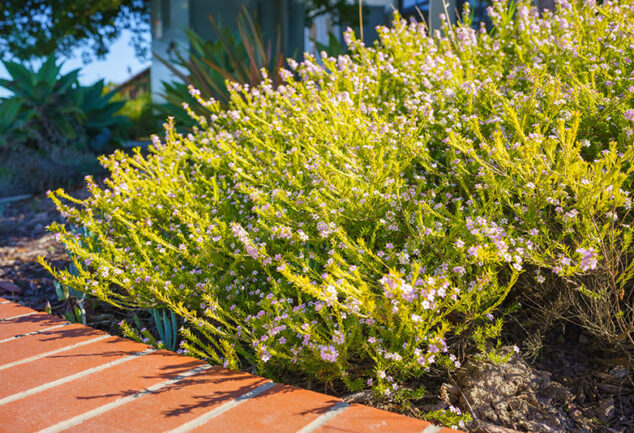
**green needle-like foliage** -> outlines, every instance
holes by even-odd
[[[524,304],[539,305],[534,318],[547,323],[549,301],[566,301],[561,317],[581,323],[601,341],[631,352],[634,315],[631,196],[634,149],[634,1],[613,2],[561,1],[557,12],[541,15],[524,0],[510,11],[505,1],[494,2],[490,14],[494,29],[474,31],[466,21],[430,38],[422,24],[408,23],[397,16],[391,29],[379,28],[380,42],[368,48],[347,31],[348,55],[305,60],[279,72],[283,82],[277,88],[271,78],[256,86],[232,84],[228,103],[205,100],[196,89],[189,89],[206,113],[192,113],[199,125],[188,135],[179,135],[170,122],[147,156],[116,153],[102,160],[111,173],[103,190],[89,180],[90,199],[74,202],[62,190],[50,194],[70,223],[84,226],[95,236],[83,240],[69,233],[64,223],[50,227],[77,259],[78,276],[46,267],[65,284],[121,307],[169,309],[186,321],[182,331],[189,352],[233,368],[246,367],[271,376],[305,375],[326,383],[341,382],[352,390],[372,387],[377,395],[402,401],[421,393],[409,386],[419,377],[458,367],[465,356],[479,353],[501,362],[505,357],[497,342],[506,316]]]

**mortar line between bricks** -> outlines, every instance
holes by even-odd
[[[35,311],[33,311],[31,312],[11,317],[5,318],[0,319],[0,321],[7,321],[16,319],[29,316],[38,313]]]
[[[213,366],[206,364],[180,374],[171,379],[164,381],[148,387],[139,392],[122,398],[89,411],[77,416],[41,430],[37,433],[56,433],[78,425],[90,419],[149,394],[154,393],[159,390],[189,377],[209,369]]]
[[[90,369],[85,370],[77,373],[39,386],[16,394],[11,395],[0,400],[0,406],[18,400],[25,398],[32,395],[55,387],[74,380],[106,369],[123,363],[153,352],[156,350],[154,349],[150,349],[133,354]]]
[[[236,398],[215,408],[208,412],[166,433],[185,433],[190,431],[193,429],[203,425],[210,420],[233,408],[262,393],[275,385],[275,382],[269,382],[255,388]]]
[[[48,356],[63,352],[79,347],[99,341],[111,336],[106,334],[89,340],[85,340],[74,344],[57,349],[42,353],[26,358],[16,361],[5,364],[0,366],[0,371],[6,369],[19,365],[34,361]]]
[[[330,420],[334,418],[347,409],[350,406],[344,402],[338,402],[325,413],[321,415],[299,430],[295,433],[312,433],[320,427],[327,423]]]
[[[62,327],[70,325],[70,322],[66,323],[65,323],[58,325],[53,326],[36,331],[31,332],[14,336],[1,340],[0,339],[0,343],[4,343],[7,342],[27,336],[35,335],[41,333],[52,330]]]
[[[430,425],[426,427],[421,433],[437,433],[441,431],[443,427],[439,427],[434,425]]]
[[[2,301],[1,300],[0,305],[6,304],[11,302],[12,301],[4,300],[6,301]]]

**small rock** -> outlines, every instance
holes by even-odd
[[[0,291],[2,291],[16,294],[18,293],[22,293],[22,288],[8,281],[0,281]]]
[[[516,430],[515,430],[496,425],[488,423],[482,423],[476,431],[478,432],[476,433],[520,433]]]
[[[599,400],[599,405],[600,413],[602,416],[603,420],[608,420],[614,415],[615,411],[614,398],[609,397],[600,401]]]
[[[607,373],[617,379],[625,379],[629,374],[630,373],[628,369],[622,366],[618,365],[614,367]]]
[[[459,396],[459,390],[455,386],[445,383],[440,386],[440,393],[439,397],[445,404],[450,405],[454,403],[458,400]]]
[[[371,400],[372,398],[372,391],[366,390],[358,392],[357,392],[344,397],[343,400],[347,403],[363,403]]]
[[[506,364],[497,364],[475,359],[471,361],[457,373],[456,382],[461,392],[458,404],[462,407],[469,407],[474,415],[479,421],[506,428],[512,428],[535,433],[556,433],[573,430],[575,422],[563,408],[573,400],[573,395],[561,384],[552,380],[549,373],[532,367],[520,356],[515,355]]]
[[[572,404],[571,404],[569,405],[568,406],[568,413],[573,420],[577,423],[579,424],[583,424],[585,420],[582,412],[576,405]]]

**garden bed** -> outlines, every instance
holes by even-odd
[[[556,13],[538,11],[524,0],[517,4],[496,0],[488,12],[493,28],[472,29],[468,9],[462,22],[429,37],[424,24],[395,18],[392,28],[378,28],[379,42],[368,48],[348,30],[346,55],[305,59],[277,72],[282,82],[266,78],[257,86],[232,84],[228,103],[204,99],[199,90],[189,87],[198,109],[186,109],[199,126],[181,135],[170,118],[161,137],[154,135],[147,153],[118,151],[100,160],[110,176],[102,186],[87,178],[88,199],[82,202],[60,189],[49,194],[65,220],[49,226],[74,259],[67,269],[57,256],[38,260],[57,280],[59,296],[94,297],[116,307],[138,312],[141,320],[114,311],[126,336],[162,348],[166,347],[234,369],[384,407],[451,426],[486,429],[485,422],[530,432],[631,431],[634,342],[634,84],[634,2],[559,1]],[[20,272],[30,267],[11,259],[11,271],[27,297],[33,288]],[[87,300],[86,314],[73,310],[75,320],[113,310]],[[13,255],[36,242],[14,240]],[[13,225],[25,220],[7,210]]]
[[[61,317],[65,313],[69,311],[69,304],[59,299],[56,293],[53,278],[37,261],[38,255],[62,268],[66,268],[69,262],[69,258],[63,246],[55,240],[55,235],[46,231],[46,227],[52,222],[61,220],[59,214],[52,202],[43,193],[18,201],[4,204],[0,216],[0,295],[26,306],[39,311],[47,310]],[[122,333],[116,324],[128,315],[103,303],[91,302],[88,306],[90,313],[87,317],[88,325],[116,335]],[[88,195],[84,188],[70,191],[73,196],[83,198]]]
[[[634,430],[634,421],[630,416],[634,411],[634,368],[629,360],[620,358],[618,354],[595,349],[594,342],[576,326],[559,324],[548,333],[536,358],[531,362],[525,361],[521,354],[508,364],[493,367],[484,365],[468,366],[452,377],[437,378],[424,384],[430,391],[426,397],[416,402],[406,413],[412,416],[453,405],[466,412],[474,408],[480,415],[480,425],[499,426],[524,431],[615,432],[626,433]],[[50,304],[52,312],[61,317],[67,310],[67,304],[58,300],[51,277],[35,260],[40,254],[58,267],[65,267],[69,262],[63,246],[45,228],[50,221],[60,220],[52,201],[41,195],[17,202],[5,205],[0,221],[0,296],[42,312]],[[115,335],[122,335],[117,323],[132,316],[130,312],[122,311],[100,302],[93,302],[88,307],[87,324]],[[403,411],[397,404],[377,403],[369,393],[350,394],[342,390],[327,389],[301,379],[286,377],[290,384],[323,392],[327,391],[351,402],[359,402],[394,411]],[[74,197],[86,197],[86,190],[79,189],[71,192]],[[522,341],[512,341],[513,335],[507,335],[507,342],[511,345]],[[523,334],[519,327],[513,332],[517,337]]]

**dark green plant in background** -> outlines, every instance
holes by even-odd
[[[61,64],[57,64],[55,57],[51,56],[42,64],[39,70],[35,71],[15,62],[3,62],[11,78],[0,80],[0,85],[10,91],[12,95],[2,101],[4,107],[10,107],[10,116],[8,120],[15,125],[5,129],[6,125],[0,130],[0,145],[8,147],[26,146],[35,149],[46,150],[53,146],[64,145],[71,145],[79,148],[88,147],[96,151],[104,151],[108,143],[118,144],[123,140],[121,136],[127,122],[126,117],[114,115],[122,107],[123,103],[110,101],[114,93],[109,92],[105,93],[103,81],[99,81],[89,86],[81,86],[78,82],[79,69],[61,75]]]
[[[166,349],[173,351],[177,350],[178,342],[178,328],[179,322],[177,317],[172,310],[168,312],[164,309],[160,310],[151,308],[150,313],[151,314],[160,337],[160,341]]]
[[[150,135],[161,130],[161,118],[155,112],[151,94],[149,91],[140,94],[133,98],[123,100],[125,104],[118,113],[127,117],[130,122],[130,126],[128,134],[131,139],[149,139]]]
[[[49,56],[36,71],[16,62],[3,62],[11,78],[0,80],[0,85],[11,92],[10,96],[0,99],[0,196],[37,191],[62,184],[68,185],[70,180],[77,180],[99,168],[95,155],[108,152],[123,144],[127,140],[128,118],[117,114],[125,102],[112,100],[114,92],[105,91],[103,80],[88,86],[82,86],[78,81],[79,69],[63,74],[54,56]]]
[[[24,122],[24,118],[19,114],[22,107],[22,102],[16,98],[0,100],[0,146],[3,142],[3,136],[12,136],[14,146],[20,146],[26,139],[26,132],[23,128]]]
[[[63,315],[70,323],[77,323],[86,324],[86,310],[84,305],[87,295],[77,291],[65,285],[60,284],[58,281],[54,281],[55,291],[59,301],[65,302],[65,311]],[[68,271],[72,272],[76,272],[76,269],[72,264]]]
[[[174,117],[178,126],[192,127],[194,122],[182,107],[184,101],[195,113],[203,115],[208,112],[189,93],[188,86],[192,85],[201,92],[201,96],[205,99],[214,98],[225,106],[229,99],[229,93],[225,84],[226,80],[256,85],[264,79],[260,70],[264,69],[272,81],[274,87],[279,84],[280,78],[277,72],[284,63],[284,57],[281,40],[281,34],[279,30],[275,42],[265,39],[262,30],[257,21],[244,8],[237,18],[238,33],[234,33],[226,26],[220,25],[210,16],[210,21],[217,36],[215,41],[206,40],[191,30],[186,31],[190,47],[187,55],[182,51],[174,50],[175,60],[165,59],[155,54],[156,58],[164,64],[179,78],[181,82],[164,83],[166,103],[159,107],[160,112]]]
[[[347,54],[347,48],[344,43],[343,45],[337,37],[333,32],[328,32],[328,44],[324,44],[317,41],[314,41],[318,50],[320,53],[324,52],[330,57],[335,57]]]
[[[145,344],[149,344],[158,349],[165,349],[175,351],[179,348],[180,342],[179,335],[179,327],[182,322],[174,312],[163,309],[154,309],[153,308],[140,310],[132,315],[132,324],[125,320],[119,322],[119,326],[124,336]],[[149,325],[153,330],[148,329]],[[138,316],[141,315],[144,319]]]
[[[336,25],[344,27],[349,26],[356,30],[359,26],[359,9],[358,0],[351,2],[344,0],[305,0],[304,4],[305,12],[305,18],[306,26],[309,27],[312,25],[314,19],[325,14],[330,14]],[[367,7],[362,5],[362,13],[364,17],[368,12]]]

